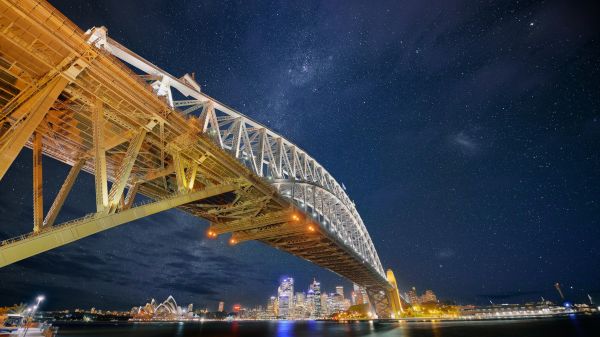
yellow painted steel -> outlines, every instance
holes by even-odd
[[[36,131],[33,135],[33,147],[32,145],[33,160],[33,232],[39,232],[43,225],[44,214],[43,201],[43,187],[42,164],[42,134]]]
[[[109,212],[114,213],[116,210],[122,197],[139,152],[143,141],[147,131],[144,127],[138,133],[131,141],[127,149],[127,151],[119,168],[116,174],[115,181],[112,186],[108,196],[109,204]]]
[[[93,139],[94,155],[94,167],[96,194],[96,207],[98,213],[104,212],[108,206],[108,183],[106,163],[106,158],[104,128],[104,103],[98,98],[92,108]]]
[[[44,220],[43,224],[43,228],[51,227],[54,223],[68,195],[74,184],[79,173],[85,162],[85,159],[80,159],[71,169],[68,174],[56,197],[47,214]]]
[[[14,121],[13,128],[0,139],[0,180],[4,176],[6,172],[28,140],[45,116],[57,98],[69,82],[65,77],[57,76],[41,89],[35,88],[29,89],[33,92],[29,98],[17,108],[11,112],[11,116],[18,116],[21,118]]]
[[[0,246],[0,268],[32,256],[67,244],[108,229],[142,218],[195,201],[237,190],[238,185],[234,183],[226,184],[208,187],[203,190],[187,193],[133,208],[114,214],[98,214],[53,227],[54,228]]]
[[[392,270],[388,269],[386,273],[387,280],[392,287],[388,289],[387,294],[389,301],[391,312],[392,318],[399,318],[403,312],[403,309],[401,301],[400,295],[395,276]]]

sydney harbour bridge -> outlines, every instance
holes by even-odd
[[[167,210],[176,208],[210,222],[207,235],[210,239],[226,233],[232,246],[252,239],[305,259],[330,270],[366,288],[373,306],[380,318],[397,318],[403,307],[392,270],[385,272],[369,234],[353,202],[335,179],[310,155],[281,135],[203,93],[192,74],[176,78],[110,38],[104,26],[83,31],[49,4],[38,0],[0,0],[0,180],[25,146],[33,152],[33,232],[0,242],[0,268],[111,228]],[[65,223],[55,222],[81,170],[95,176],[96,211]],[[72,167],[46,214],[44,210],[42,161],[45,155]]]

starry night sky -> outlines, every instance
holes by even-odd
[[[548,299],[559,300],[552,284],[560,281],[569,297],[582,302],[588,293],[600,300],[600,44],[600,12],[588,1],[472,1],[468,0],[330,1],[56,1],[50,2],[83,29],[105,25],[111,37],[176,76],[193,71],[205,92],[291,139],[325,166],[348,190],[364,220],[385,268],[393,268],[402,288],[433,289],[440,297],[464,304]],[[331,292],[337,284],[351,285],[333,273],[255,242],[229,247],[223,238],[212,242],[203,238],[207,224],[180,211],[170,211],[120,227],[0,269],[0,306],[33,299],[40,292],[48,297],[47,308],[128,308],[173,294],[178,302],[216,310],[217,301],[263,304],[275,291],[279,278],[287,274],[296,278],[296,289],[306,289],[314,276]],[[24,150],[0,184],[1,239],[32,230],[31,151]],[[94,208],[93,176],[82,173],[58,221],[81,216]],[[69,170],[64,164],[44,158],[46,208]]]

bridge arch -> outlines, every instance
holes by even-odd
[[[0,72],[11,81],[1,82],[8,95],[0,101],[0,180],[23,147],[31,147],[36,157],[34,196],[34,232],[0,242],[0,267],[120,225],[167,209],[178,208],[211,222],[210,236],[231,232],[233,240],[257,240],[323,266],[367,288],[378,300],[378,312],[383,316],[390,316],[389,290],[394,288],[384,270],[372,241],[354,203],[344,189],[327,170],[305,151],[281,135],[205,94],[192,76],[174,77],[110,38],[105,27],[82,31],[45,1],[35,0],[0,0],[0,15],[7,24],[0,34]],[[53,223],[81,170],[95,176],[96,212],[58,225]],[[72,167],[47,214],[43,212],[42,155],[54,158]],[[134,203],[138,193],[151,200],[143,204]],[[176,100],[172,90],[177,90],[186,100]],[[293,219],[297,212],[302,218]]]

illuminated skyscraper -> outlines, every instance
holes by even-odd
[[[292,318],[294,303],[293,299],[294,291],[294,282],[293,278],[284,278],[281,283],[278,289],[279,315],[282,319],[290,319]]]
[[[369,298],[365,287],[360,287],[361,294],[362,298],[362,303],[364,304],[368,304],[370,303],[370,299]]]
[[[218,307],[218,312],[223,312],[224,310],[224,302],[222,301],[220,301]]]
[[[279,313],[278,306],[278,301],[277,297],[273,296],[271,296],[269,300],[269,302],[267,306],[267,318],[272,319],[277,318]]]
[[[306,297],[304,293],[302,292],[297,292],[295,296],[294,303],[294,310],[293,318],[296,319],[302,319],[306,317],[306,304],[305,306],[306,301]]]
[[[312,317],[317,318],[318,318],[322,317],[321,296],[320,282],[317,282],[315,278],[313,282],[310,286],[310,290],[313,292],[314,310]]]
[[[344,291],[343,286],[336,286],[336,294],[340,295],[343,300],[344,297]]]
[[[412,287],[412,288],[408,293],[409,300],[412,305],[415,305],[420,303],[420,299],[418,295],[415,287]]]
[[[310,288],[307,292],[305,303],[307,313],[309,318],[315,318],[315,298],[314,291]]]
[[[356,297],[354,305],[355,304],[367,304],[369,303],[369,299],[365,288],[360,286],[354,283],[353,287],[354,293],[355,298]]]
[[[327,317],[331,314],[329,314],[328,301],[328,296],[326,293],[322,293],[324,294],[321,294],[321,313],[322,317]]]

